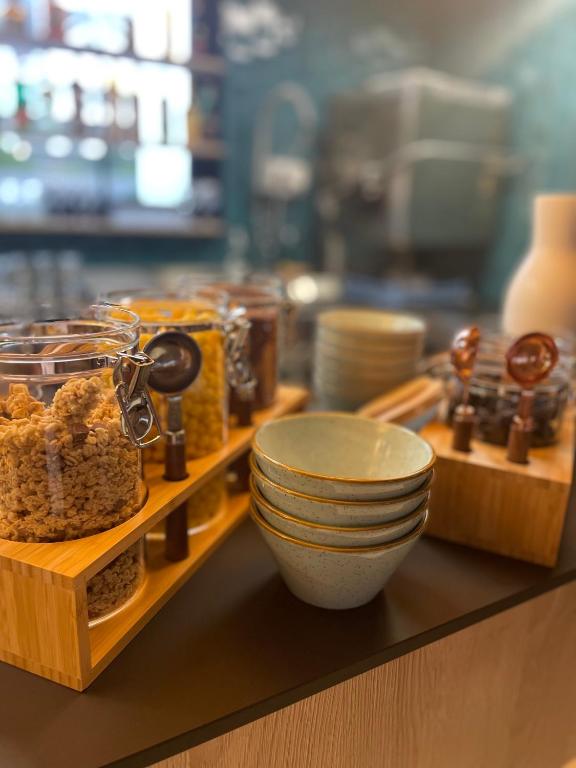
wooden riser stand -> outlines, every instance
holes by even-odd
[[[275,406],[254,415],[254,426],[231,429],[227,445],[219,451],[203,458],[188,462],[189,477],[184,481],[168,483],[162,479],[163,467],[153,465],[146,474],[149,496],[143,508],[128,521],[104,533],[74,541],[45,544],[20,543],[0,540],[0,660],[50,679],[77,690],[84,690],[157,612],[244,517],[248,508],[248,494],[240,494],[229,499],[223,512],[209,528],[190,537],[190,555],[180,563],[164,560],[162,542],[148,542],[147,572],[144,584],[135,597],[120,612],[89,628],[86,587],[88,580],[149,531],[208,481],[249,450],[255,429],[262,423],[303,408],[309,394],[301,388],[281,386]]]
[[[452,430],[443,424],[431,423],[420,432],[432,445],[437,453],[436,476],[432,491],[427,534],[462,544],[542,565],[552,566],[556,564],[572,482],[574,459],[574,411],[565,416],[560,442],[555,446],[531,449],[529,463],[525,465],[512,463],[506,460],[506,448],[473,441],[471,453],[462,453],[452,449]]]

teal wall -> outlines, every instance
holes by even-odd
[[[326,104],[332,95],[359,86],[371,75],[388,70],[424,63],[427,52],[415,31],[413,20],[408,17],[402,3],[379,4],[371,0],[346,1],[342,0],[285,0],[281,5],[286,14],[298,16],[302,21],[302,33],[297,45],[269,60],[256,60],[246,64],[230,64],[227,80],[227,99],[226,139],[230,149],[227,164],[227,194],[229,223],[250,229],[250,196],[252,141],[256,116],[267,94],[282,81],[293,81],[303,86],[312,98],[319,112],[320,128]],[[284,255],[314,261],[313,212],[310,198],[296,212],[295,218],[302,232],[302,247]],[[358,43],[358,37],[372,36],[363,49]]]
[[[455,74],[469,76],[505,86],[513,93],[511,137],[511,151],[519,160],[519,171],[512,179],[504,203],[498,232],[487,263],[482,289],[487,302],[498,306],[506,285],[529,243],[531,227],[531,202],[536,193],[548,191],[576,191],[576,0],[557,1],[540,0],[532,3],[527,2],[500,19],[500,30],[495,30],[494,23],[483,31],[473,28],[461,31],[457,55],[450,57],[449,67]],[[474,67],[469,71],[471,60]]]
[[[519,161],[518,172],[511,177],[498,219],[498,230],[487,261],[481,288],[486,303],[497,307],[506,284],[528,245],[530,234],[531,200],[540,191],[572,191],[576,190],[576,22],[576,0],[534,0],[523,2],[508,0],[502,3],[483,27],[472,17],[456,27],[457,41],[449,39],[454,26],[450,17],[445,18],[445,32],[434,36],[434,46],[424,45],[428,30],[420,24],[417,3],[402,4],[367,2],[284,0],[285,11],[303,16],[304,30],[299,46],[271,61],[231,67],[228,86],[230,160],[228,192],[230,222],[244,226],[249,222],[249,193],[251,140],[255,115],[266,93],[279,81],[290,78],[306,86],[322,114],[328,99],[335,93],[358,85],[373,73],[417,64],[432,64],[455,75],[506,86],[512,91],[511,152]],[[409,55],[403,59],[392,54],[393,45],[363,56],[351,48],[355,35],[382,31],[405,43]],[[301,257],[313,259],[310,206],[301,220],[307,235]],[[449,57],[452,46],[459,52]]]

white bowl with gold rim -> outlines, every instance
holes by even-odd
[[[422,486],[412,493],[402,497],[372,501],[351,501],[328,499],[313,496],[286,489],[267,478],[259,468],[253,454],[250,460],[253,481],[261,495],[271,504],[280,510],[301,520],[320,524],[344,527],[349,526],[373,526],[395,521],[411,513],[428,498],[433,478],[431,474]]]
[[[253,450],[258,467],[267,478],[289,490],[327,499],[356,500],[382,500],[410,494],[422,486],[432,474],[435,458],[433,448],[418,435],[403,427],[354,415],[335,412],[316,412],[285,417],[269,422],[258,429],[253,440]]]
[[[283,511],[266,500],[258,490],[253,477],[251,483],[252,500],[257,510],[268,523],[281,532],[307,542],[330,546],[345,547],[362,547],[383,544],[402,537],[414,530],[425,515],[427,508],[427,499],[423,501],[419,507],[399,520],[368,526],[338,526],[306,521],[298,518]]]
[[[314,364],[314,371],[320,369],[323,373],[346,378],[358,377],[364,379],[379,379],[413,373],[418,364],[418,358],[414,356],[404,360],[395,360],[390,357],[383,357],[379,359],[369,358],[365,360],[355,360],[331,354],[327,354],[317,346],[315,353]]]
[[[275,558],[282,576],[287,586],[296,597],[310,604],[327,609],[348,609],[360,606],[370,601],[380,592],[414,545],[424,530],[428,515],[427,511],[421,522],[412,532],[395,541],[369,547],[354,548],[326,546],[303,541],[279,531],[267,522],[252,504],[251,515]]]
[[[367,308],[344,307],[323,312],[318,316],[318,326],[326,337],[331,337],[335,339],[355,340],[402,345],[408,345],[421,339],[426,331],[426,323],[416,315],[406,313]]]

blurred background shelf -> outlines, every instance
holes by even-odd
[[[116,53],[89,47],[81,47],[71,46],[59,41],[43,40],[33,40],[9,38],[0,36],[0,45],[6,45],[16,50],[18,54],[23,55],[39,50],[59,50],[82,54],[89,54],[117,59],[126,59],[145,64],[159,64],[168,66],[183,67],[187,68],[194,73],[218,76],[224,75],[226,68],[226,62],[224,57],[212,54],[200,53],[193,55],[191,59],[183,61],[142,56],[129,51],[120,52]]]
[[[148,212],[142,212],[142,220],[137,222],[133,218],[128,221],[97,215],[81,216],[83,215],[57,216],[25,219],[14,218],[10,220],[0,220],[0,234],[62,234],[86,236],[138,236],[188,238],[221,238],[226,230],[224,219],[212,217],[179,220],[175,217],[167,217],[164,222],[158,217],[150,217]]]

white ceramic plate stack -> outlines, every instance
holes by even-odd
[[[314,360],[314,384],[316,392],[324,407],[348,410],[354,410],[364,403],[414,377],[422,354],[426,328],[423,320],[413,315],[369,309],[344,308],[326,311],[318,316]]]
[[[310,413],[285,418],[266,424],[257,431],[253,444],[251,488],[252,492],[251,514],[276,559],[283,578],[292,593],[306,602],[325,608],[341,609],[359,606],[375,597],[422,533],[427,520],[429,495],[435,457],[431,446],[416,434],[402,427],[347,414],[329,413]]]

